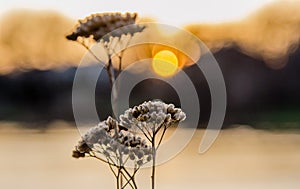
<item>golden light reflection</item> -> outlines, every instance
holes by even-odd
[[[0,74],[6,74],[18,70],[23,70],[38,69],[45,70],[49,69],[66,68],[72,66],[77,66],[86,51],[81,46],[66,40],[65,36],[74,25],[76,21],[55,12],[49,11],[15,10],[3,15],[0,19]],[[279,69],[285,66],[291,53],[298,49],[300,38],[300,10],[299,12],[300,2],[296,1],[279,1],[270,4],[258,10],[244,19],[232,22],[215,24],[211,23],[204,23],[190,24],[184,28],[199,38],[210,50],[214,52],[227,47],[233,47],[238,49],[245,54],[255,58],[264,60],[268,66],[275,69]],[[183,68],[194,64],[196,60],[201,57],[201,51],[196,42],[185,38],[184,32],[177,31],[171,27],[154,27],[147,29],[135,37],[137,41],[144,38],[151,40],[160,38],[163,43],[157,44],[150,44],[140,45],[126,49],[123,54],[122,61],[122,68],[140,60],[148,58],[153,58],[159,51],[166,50],[172,51],[176,55],[178,60],[178,68]],[[145,23],[155,21],[151,18],[141,17],[137,23]],[[169,47],[165,47],[169,44],[176,44]],[[141,71],[140,68],[135,71]],[[117,64],[113,65],[118,68]]]
[[[198,59],[196,58],[200,57],[200,53],[196,46],[192,44],[191,46],[194,47],[193,52],[192,51],[194,57],[190,57],[186,54],[183,52],[179,50],[165,45],[157,44],[140,44],[142,45],[138,45],[130,47],[125,50],[123,54],[122,61],[122,68],[126,70],[126,67],[135,63],[139,63],[140,61],[149,59],[151,60],[150,65],[151,63],[150,67],[141,67],[136,64],[132,67],[130,67],[130,72],[138,73],[142,74],[143,72],[154,71],[157,75],[157,73],[153,68],[153,63],[152,59],[163,51],[168,51],[172,53],[173,55],[171,56],[175,56],[177,60],[176,67],[177,71],[195,63],[192,59]],[[160,74],[158,75],[162,76],[164,75]],[[115,67],[118,65],[114,65]],[[167,77],[169,76],[165,76],[163,77]],[[192,43],[187,43],[190,44]]]
[[[173,75],[177,72],[178,68],[178,60],[175,54],[172,52],[168,50],[162,50],[164,51],[159,51],[153,58],[152,63],[152,67],[155,73],[163,77],[169,77]]]

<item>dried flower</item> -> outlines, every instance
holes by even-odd
[[[156,152],[167,128],[174,124],[184,120],[186,117],[185,113],[179,108],[175,108],[174,104],[167,104],[160,101],[148,101],[127,110],[124,114],[120,116],[120,122],[109,116],[105,121],[100,122],[97,126],[90,128],[78,143],[72,155],[75,158],[94,157],[109,164],[112,171],[117,175],[117,173],[127,175],[129,184],[131,183],[132,188],[136,188],[134,177],[138,169],[145,164],[152,161],[152,170],[155,170],[155,166]],[[156,132],[158,132],[161,128],[165,128],[157,146],[155,143]],[[125,166],[130,160],[134,165],[134,170],[131,174],[127,171]],[[122,183],[120,177],[116,176],[117,183]],[[137,130],[142,131],[143,136],[137,135]],[[154,182],[154,175],[155,171],[152,171],[152,182]],[[147,141],[140,136],[146,137]],[[112,167],[113,165],[117,172]]]
[[[157,100],[158,101],[150,101],[142,103],[142,104],[129,109],[122,115],[120,117],[120,124],[125,127],[131,130],[138,131],[142,129],[147,129],[154,132],[161,128],[162,124],[167,128],[173,124],[183,121],[186,117],[185,113],[179,108],[175,108],[174,104],[167,104]]]
[[[137,188],[134,177],[137,171],[141,166],[155,158],[153,156],[153,150],[152,145],[148,145],[146,141],[131,131],[125,126],[121,124],[116,120],[108,116],[107,120],[101,122],[96,126],[88,130],[79,142],[72,154],[73,158],[93,157],[104,162],[108,163],[117,180],[117,188],[125,188],[126,186],[130,186],[135,189]],[[105,13],[103,14],[94,14],[80,21],[75,30],[69,35],[65,37],[69,40],[76,41],[83,45],[99,62],[103,62],[90,49],[90,43],[98,42],[108,51],[106,51],[109,58],[105,67],[109,76],[111,87],[112,87],[116,78],[113,69],[113,56],[117,55],[119,59],[119,72],[121,71],[122,65],[122,60],[121,62],[123,52],[117,53],[115,43],[124,42],[124,39],[130,39],[137,33],[141,32],[146,28],[143,26],[135,25],[137,14],[132,14],[128,13],[124,14],[116,13]],[[134,170],[130,173],[125,166],[128,161],[134,162]],[[150,118],[146,116],[140,119],[148,120]],[[125,45],[129,45],[129,40],[126,41]],[[123,177],[128,181],[123,183]],[[140,123],[145,127],[144,123]]]
[[[144,30],[144,26],[134,25],[136,20],[137,15],[136,13],[132,14],[128,13],[124,14],[118,13],[104,13],[102,14],[94,14],[90,16],[85,18],[85,20],[81,20],[75,30],[70,34],[65,37],[69,40],[76,41],[78,37],[88,38],[92,37],[95,41],[99,41],[101,38],[105,41],[109,41],[110,36],[115,37],[120,37],[124,34],[129,34],[133,35]],[[109,33],[111,34],[104,39],[103,37]],[[119,31],[115,29],[121,28]]]
[[[97,156],[97,157],[101,158],[101,155],[110,160],[112,164],[118,164],[118,162],[123,162],[122,167],[126,162],[127,157],[138,165],[141,165],[148,162],[148,158],[147,157],[151,156],[151,148],[147,145],[146,141],[139,137],[125,130],[128,130],[119,124],[118,121],[108,116],[108,119],[100,123],[96,126],[89,129],[82,139],[75,148],[73,152],[73,157],[76,158],[85,157],[85,154],[92,154]]]

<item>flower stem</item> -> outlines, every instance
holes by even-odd
[[[152,189],[156,188],[155,187],[155,172],[156,164],[155,166],[156,162],[156,155],[155,140],[155,134],[152,139],[152,153],[153,157],[152,166],[152,173],[151,177],[152,185]]]
[[[112,60],[110,57],[108,63],[107,67],[107,71],[109,79],[111,90],[113,89],[113,85],[115,80],[114,75],[114,71],[112,65]]]
[[[118,170],[117,181],[117,189],[120,189],[120,184],[119,179],[120,181],[119,177],[120,179],[120,170]]]

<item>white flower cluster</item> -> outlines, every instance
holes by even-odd
[[[138,131],[149,130],[147,131],[155,132],[163,126],[168,127],[181,121],[185,120],[186,116],[184,112],[179,108],[175,108],[174,104],[167,104],[163,102],[156,100],[158,101],[151,101],[145,102],[133,108],[128,109],[124,114],[120,116],[120,124],[130,130]]]
[[[120,117],[120,122],[110,117],[96,126],[88,130],[73,152],[73,157],[77,158],[84,157],[87,155],[100,158],[108,163],[119,166],[124,166],[129,161],[133,161],[134,165],[141,166],[152,160],[153,156],[153,139],[156,133],[162,128],[166,129],[172,125],[184,120],[186,117],[185,113],[179,108],[175,108],[174,104],[167,104],[160,101],[148,101],[128,110],[122,115]],[[144,138],[148,139],[149,145],[147,143],[144,139],[137,135],[138,132],[142,132]]]
[[[91,153],[95,156],[102,158],[104,156],[105,160],[115,165],[124,166],[127,162],[129,160],[133,161],[135,165],[140,166],[152,160],[152,150],[141,137],[136,136],[129,132],[123,127],[113,118],[109,117],[106,121],[101,122],[96,126],[88,130],[86,134],[82,138],[82,139],[78,144],[75,151],[73,151],[73,157],[77,158],[81,157],[85,157],[85,154],[91,154]]]

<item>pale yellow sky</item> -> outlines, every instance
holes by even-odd
[[[128,11],[133,12],[138,12],[143,17],[152,17],[162,23],[176,26],[180,26],[196,22],[221,22],[235,20],[242,18],[266,4],[273,1],[271,0],[63,0],[59,1],[47,0],[0,0],[0,14],[15,8],[49,9],[56,10],[75,19],[82,18],[92,13],[111,11],[119,11],[124,12]]]
[[[6,2],[0,0],[1,5],[6,5],[0,7],[0,14],[15,8],[22,8],[43,10],[48,9],[55,10],[73,18],[73,21],[61,15],[51,11],[16,11],[0,20],[1,29],[0,42],[0,55],[3,59],[0,63],[0,73],[8,73],[16,69],[29,69],[33,68],[46,69],[76,65],[83,56],[84,49],[69,42],[64,37],[76,24],[76,20],[96,12],[117,11],[125,12],[123,11],[138,12],[142,18],[148,16],[157,18],[158,22],[183,28],[197,36],[214,52],[224,47],[228,47],[233,44],[248,55],[264,60],[271,67],[277,69],[282,68],[287,62],[289,54],[295,50],[299,43],[300,36],[298,27],[300,18],[300,14],[299,10],[300,4],[300,0],[284,0],[271,3],[262,0],[258,1],[222,1],[210,0],[209,2],[185,0],[179,1],[174,0],[171,5],[165,0],[153,0],[149,1],[135,0],[95,0],[86,2],[75,0],[64,0],[63,2],[28,0],[26,5],[20,0],[10,0]],[[40,48],[42,43],[44,48]]]

